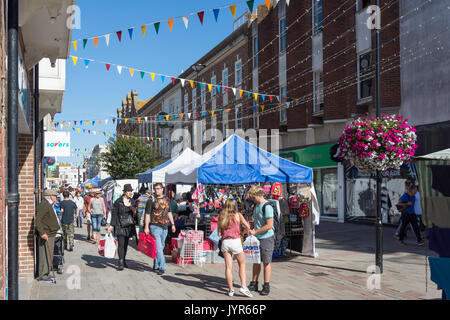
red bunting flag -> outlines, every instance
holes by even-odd
[[[117,31],[116,33],[118,37],[120,43],[121,41],[122,31]]]
[[[199,12],[197,13],[200,20],[201,24],[203,24],[204,11]]]
[[[175,78],[173,77],[171,77],[172,83],[174,86],[175,82]]]
[[[111,64],[107,63],[105,64],[106,66],[107,71],[109,71],[111,66]]]
[[[270,102],[272,102],[273,97],[271,96],[269,96]]]
[[[77,122],[78,121],[74,121],[75,126]]]

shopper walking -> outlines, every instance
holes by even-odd
[[[123,271],[124,267],[128,267],[125,260],[129,241],[129,238],[136,234],[134,219],[137,213],[137,209],[135,206],[135,201],[133,198],[133,189],[131,184],[125,184],[123,192],[123,196],[117,199],[114,204],[112,211],[111,224],[107,231],[108,233],[113,231],[118,241],[118,253],[119,257],[118,266],[118,271]]]
[[[410,185],[408,192],[403,195],[399,200],[398,205],[404,208],[401,219],[402,224],[399,236],[400,244],[404,245],[404,239],[407,227],[411,224],[417,239],[417,245],[423,245],[424,243],[421,236],[419,228],[418,223],[417,217],[414,211],[415,201],[415,195],[417,192],[417,187],[414,185]]]
[[[90,241],[91,239],[91,229],[92,223],[91,212],[89,208],[89,204],[92,198],[94,198],[94,193],[93,189],[89,189],[89,193],[88,194],[85,198],[84,206],[84,210],[83,217],[86,218],[87,232],[87,240]]]
[[[54,278],[50,274],[53,266],[53,262],[50,258],[53,254],[56,234],[60,228],[60,222],[54,209],[54,205],[56,201],[58,194],[57,190],[44,190],[44,200],[36,208],[35,228],[39,237],[38,243],[39,249],[39,264],[37,281],[53,282]]]
[[[61,221],[64,238],[65,249],[69,251],[73,251],[74,243],[74,218],[76,214],[77,210],[77,206],[76,206],[75,202],[69,199],[70,194],[68,191],[64,191],[63,195],[64,199],[60,205],[61,207],[62,217]]]
[[[233,199],[228,199],[225,203],[223,211],[220,213],[218,225],[218,234],[222,239],[222,243],[221,250],[223,253],[225,261],[225,277],[229,288],[228,295],[233,297],[234,293],[232,271],[233,262],[232,255],[236,256],[239,266],[239,274],[241,282],[240,292],[248,297],[253,297],[246,285],[246,267],[245,256],[241,241],[241,223],[245,226],[247,234],[250,230],[250,226],[241,213],[237,211],[237,202]]]
[[[163,195],[164,193],[164,186],[160,183],[155,183],[154,188],[155,194],[154,201],[148,201],[145,210],[145,233],[147,234],[151,233],[156,239],[157,253],[154,263],[153,269],[158,272],[158,275],[163,275],[166,270],[166,264],[163,249],[164,251],[165,242],[168,232],[168,224],[170,220],[172,233],[176,233],[176,230],[172,214],[170,211],[170,206],[169,199]]]
[[[148,187],[144,187],[139,191],[143,192],[141,196],[138,199],[138,218],[139,232],[144,232],[145,213],[145,209],[148,201],[152,201],[152,196],[151,191]]]
[[[81,196],[81,193],[78,191],[76,191],[74,201],[77,207],[77,213],[75,218],[76,226],[77,227],[82,228],[82,220],[84,208],[84,200]]]
[[[106,209],[104,201],[105,200],[101,197],[102,193],[101,191],[97,191],[94,198],[92,198],[89,204],[89,210],[91,213],[92,224],[93,230],[93,237],[96,244],[99,240],[99,236],[101,227],[101,222],[104,217],[106,220]]]
[[[260,295],[269,295],[270,291],[271,265],[274,248],[274,239],[273,220],[274,214],[272,206],[264,199],[265,192],[263,188],[259,186],[252,186],[249,193],[255,203],[254,214],[254,230],[250,230],[250,234],[256,236],[260,242],[260,248],[261,258],[264,268],[264,283]],[[258,281],[261,269],[261,264],[253,264],[253,273],[252,280],[247,288],[252,291],[258,291]]]

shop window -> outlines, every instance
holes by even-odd
[[[338,177],[337,168],[328,168],[324,169],[314,169],[314,183],[319,203],[321,216],[337,218],[338,216],[338,204],[337,200],[338,194]]]

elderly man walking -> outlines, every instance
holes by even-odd
[[[37,280],[47,282],[53,282],[53,278],[50,274],[53,266],[53,262],[50,258],[53,254],[55,241],[55,237],[59,229],[61,228],[59,220],[53,206],[56,202],[58,194],[57,190],[44,190],[44,200],[37,206],[36,210],[35,227],[39,236],[39,274]]]

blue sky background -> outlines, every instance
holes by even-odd
[[[220,10],[217,24],[212,11],[206,10],[239,3],[236,10],[236,19],[248,9],[246,3],[239,0],[232,1],[218,0],[197,0],[193,1],[173,0],[158,1],[140,0],[117,1],[103,0],[76,0],[81,10],[81,30],[73,29],[72,41],[112,33],[108,48],[103,37],[99,38],[98,47],[94,48],[94,40],[89,40],[84,50],[80,40],[76,52],[71,44],[71,55],[136,68],[142,70],[177,76],[219,43],[227,36],[232,33],[234,20],[228,7]],[[121,107],[121,102],[132,89],[138,91],[138,100],[145,100],[155,95],[171,81],[167,78],[163,84],[158,76],[153,83],[148,73],[142,79],[137,71],[132,78],[126,68],[120,76],[113,65],[108,73],[105,65],[92,61],[86,70],[83,60],[79,60],[75,67],[70,57],[66,66],[66,89],[63,102],[62,113],[56,115],[53,121],[58,122],[80,120],[102,120],[102,125],[89,123],[88,128],[84,123],[82,128],[98,131],[115,132],[115,127],[110,118],[106,126],[103,121],[111,117],[115,117],[117,108]],[[92,148],[98,144],[106,144],[108,137],[84,133],[75,133],[70,128],[72,149],[83,148],[82,154],[86,155],[84,148]],[[204,10],[206,11],[202,26],[197,16],[189,16],[189,25],[187,30],[181,18],[175,19],[171,33],[167,21],[172,18]],[[153,26],[147,26],[146,37],[142,36],[141,25],[158,21],[162,22],[157,35]],[[59,162],[81,163],[83,158],[74,156],[69,158],[58,158]],[[133,40],[130,40],[127,29],[131,27],[136,27],[133,34]],[[115,31],[122,30],[122,43],[118,41]],[[262,0],[257,0],[254,7],[265,2]]]

